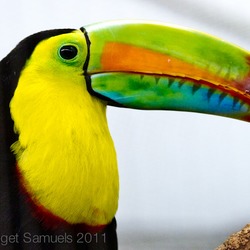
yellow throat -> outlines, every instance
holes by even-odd
[[[84,223],[92,226],[108,224],[116,213],[118,202],[119,183],[115,149],[109,131],[106,118],[106,104],[88,94],[83,74],[83,58],[86,51],[83,34],[78,31],[74,32],[50,38],[39,43],[21,73],[18,84],[10,104],[11,114],[20,139],[11,147],[16,155],[19,168],[24,180],[25,186],[32,199],[39,203],[53,214],[70,223]],[[56,49],[60,45],[66,44],[73,39],[79,55],[70,62],[66,62],[60,59]]]

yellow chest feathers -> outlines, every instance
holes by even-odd
[[[73,86],[71,78],[59,80],[51,75],[42,78],[35,74],[36,70],[29,66],[22,73],[16,90],[10,105],[11,113],[16,129],[19,134],[19,141],[12,146],[17,158],[19,168],[24,180],[26,188],[33,198],[51,212],[70,223],[85,223],[89,225],[101,225],[109,223],[114,216],[117,209],[119,185],[116,157],[112,139],[109,133],[106,118],[106,106],[98,100],[90,96],[87,91],[82,76],[75,77]]]

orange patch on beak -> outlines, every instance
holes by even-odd
[[[169,55],[143,48],[121,43],[110,42],[106,44],[103,51],[103,55],[101,60],[102,70],[106,72],[136,72],[134,73],[161,75],[175,76],[188,78],[196,80],[202,80],[216,85],[220,84],[225,86],[227,84],[227,80],[212,74],[208,71],[197,67],[197,66],[190,64],[189,63],[173,57]]]

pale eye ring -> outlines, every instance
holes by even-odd
[[[70,60],[74,59],[77,55],[78,53],[78,49],[73,45],[65,45],[60,48],[59,53],[60,57],[64,59],[65,60]]]

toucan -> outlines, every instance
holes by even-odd
[[[0,223],[1,245],[8,249],[118,249],[115,217],[118,206],[119,188],[119,179],[115,148],[108,127],[106,115],[107,105],[125,108],[148,110],[179,110],[218,115],[250,122],[250,55],[248,51],[207,34],[190,29],[153,22],[123,20],[104,22],[86,26],[79,29],[56,29],[39,32],[24,39],[0,62]]]

